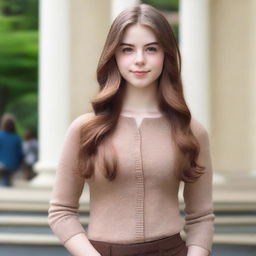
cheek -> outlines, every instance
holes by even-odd
[[[151,62],[151,66],[154,68],[155,72],[159,73],[160,72],[162,71],[164,58],[161,54],[161,56],[155,56],[155,58],[152,58]]]
[[[120,56],[116,56],[116,61],[119,69],[122,69],[128,67],[130,63],[130,60],[128,56],[124,56],[118,55]]]

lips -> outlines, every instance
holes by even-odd
[[[143,74],[148,72],[150,71],[139,71],[135,70],[137,71],[132,71],[133,73],[138,74]]]
[[[150,71],[133,71],[131,72],[135,75],[133,76],[139,77],[143,77]]]

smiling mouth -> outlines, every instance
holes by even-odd
[[[150,71],[130,71],[137,77],[143,77]]]
[[[143,77],[150,71],[133,71],[131,72],[135,75],[133,76],[139,77]]]
[[[131,71],[134,73],[139,74],[143,74],[148,72],[150,71]]]

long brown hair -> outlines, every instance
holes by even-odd
[[[186,182],[194,182],[203,172],[203,167],[198,165],[197,160],[199,153],[199,144],[192,131],[190,126],[191,118],[191,114],[186,104],[183,93],[181,77],[181,59],[179,49],[172,29],[165,17],[156,9],[149,5],[145,4],[140,4],[127,9],[119,14],[112,24],[105,43],[97,68],[97,80],[99,84],[99,92],[96,97],[92,100],[92,107],[95,115],[89,120],[84,123],[81,128],[81,134],[80,147],[78,159],[78,171],[84,178],[90,178],[96,169],[103,170],[104,176],[111,181],[115,178],[117,172],[118,166],[117,156],[114,148],[110,141],[111,134],[115,129],[121,110],[124,94],[125,81],[120,75],[114,55],[117,48],[127,27],[136,24],[144,25],[152,29],[156,36],[165,53],[163,69],[159,78],[158,89],[158,95],[159,108],[167,117],[170,121],[175,145],[177,150],[177,164],[176,170],[180,179]]]

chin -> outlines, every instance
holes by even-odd
[[[131,84],[133,87],[138,88],[146,88],[150,86],[150,84]]]

